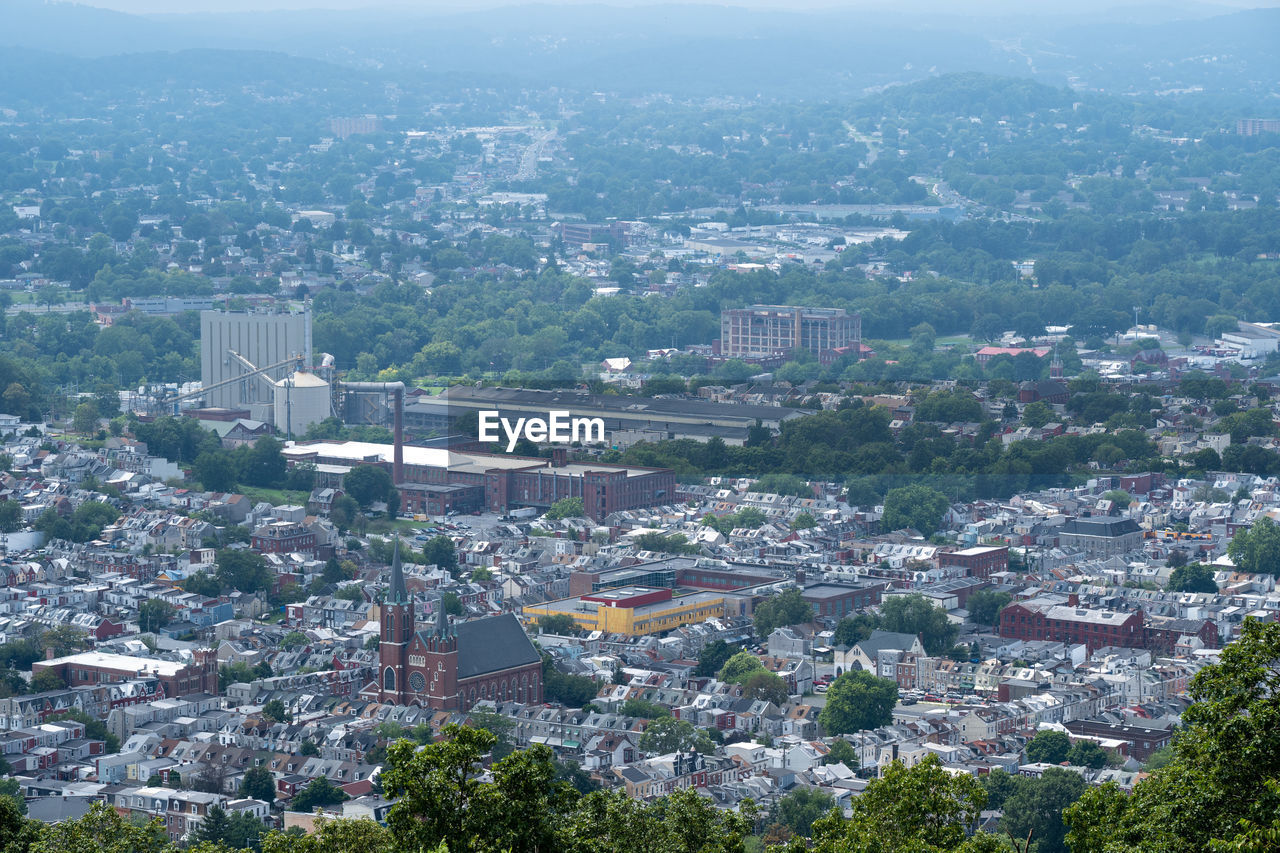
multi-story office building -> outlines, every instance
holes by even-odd
[[[728,358],[763,358],[805,349],[816,355],[829,351],[849,347],[857,349],[861,338],[860,315],[847,313],[844,309],[756,305],[745,308],[722,311],[720,354]]]

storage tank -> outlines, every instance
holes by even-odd
[[[274,421],[276,429],[285,436],[301,436],[312,425],[330,416],[331,410],[331,385],[312,372],[299,371],[275,383],[274,404]]]

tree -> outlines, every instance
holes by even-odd
[[[1015,838],[1026,838],[1029,834],[1035,843],[1037,853],[1066,853],[1067,849],[1064,840],[1066,831],[1062,813],[1078,799],[1088,787],[1082,777],[1074,771],[1058,768],[1050,768],[1039,778],[1025,780],[1013,794],[1004,802],[1002,827]]]
[[[449,725],[444,728],[441,740],[419,747],[410,741],[398,741],[389,748],[387,765],[381,776],[384,795],[395,803],[387,817],[387,825],[395,839],[395,849],[432,850],[443,843],[452,850],[503,849],[517,851],[552,849],[557,817],[575,797],[569,785],[555,782],[556,769],[550,749],[541,745],[508,756],[492,766],[493,782],[484,782],[480,775],[482,759],[496,742],[496,736],[487,730]]]
[[[23,522],[22,507],[19,501],[13,500],[0,502],[0,531],[5,533],[14,532],[20,529]]]
[[[242,474],[244,481],[250,485],[266,488],[279,488],[284,485],[287,469],[287,463],[282,453],[282,444],[271,436],[263,436],[257,439],[248,455]],[[389,484],[390,475],[383,471]]]
[[[683,554],[691,554],[698,553],[700,546],[689,542],[685,534],[677,533],[667,535],[652,531],[633,537],[634,544],[640,550],[664,553]]]
[[[294,811],[311,812],[318,807],[337,805],[349,798],[343,791],[335,786],[325,777],[321,776],[313,779],[299,792],[294,796],[291,806]]]
[[[230,454],[221,450],[212,450],[201,453],[194,461],[192,473],[206,491],[229,492],[236,488],[238,474],[234,461]]]
[[[754,490],[765,493],[801,497],[809,497],[813,495],[813,490],[804,479],[793,474],[779,473],[769,473],[761,477],[755,482]],[[769,430],[762,428],[765,433],[757,444],[766,443],[771,437]],[[752,444],[748,440],[748,446],[757,446]]]
[[[904,596],[893,596],[885,598],[881,606],[880,625],[884,630],[901,633],[918,634],[927,652],[932,655],[943,654],[954,646],[959,627],[949,621],[945,611],[923,595],[911,594]]]
[[[779,676],[771,672],[759,671],[749,675],[742,681],[743,695],[750,698],[766,700],[780,706],[787,702],[788,694],[786,682]]]
[[[543,633],[576,636],[580,633],[580,629],[573,617],[566,613],[555,613],[540,616],[537,621],[539,632]]]
[[[758,658],[749,652],[744,650],[732,655],[721,668],[717,676],[719,681],[736,684],[740,683],[753,673],[766,671]]]
[[[315,742],[308,740],[304,740],[299,749],[299,753],[304,756],[311,757],[318,757],[320,754],[320,750]]]
[[[687,721],[668,716],[649,721],[637,744],[641,750],[648,753],[663,755],[678,752],[687,752],[693,750],[704,753],[714,752],[714,745],[707,734]]]
[[[25,815],[27,811],[27,806],[21,788],[16,779],[10,778],[14,768],[5,760],[0,780],[0,797],[6,797],[10,799],[20,814]],[[3,844],[3,839],[0,839],[0,849],[4,849]],[[4,820],[0,818],[0,825]]]
[[[14,779],[5,779],[5,793],[0,795],[0,849],[10,853],[26,853],[30,847],[44,832],[45,825],[39,821],[25,819],[26,805],[25,800],[8,792],[9,782],[15,789],[18,783]]]
[[[1028,762],[1039,763],[1058,764],[1066,760],[1071,747],[1070,737],[1065,733],[1060,731],[1046,729],[1038,732],[1028,743],[1026,747]]]
[[[269,803],[273,803],[275,799],[276,783],[271,771],[265,766],[257,766],[247,770],[241,780],[240,793],[242,797],[260,800]]]
[[[934,327],[925,321],[910,329],[912,349],[925,353],[932,352],[935,346],[937,336]]]
[[[569,497],[558,500],[551,505],[545,515],[548,520],[558,520],[568,518],[577,518],[584,517],[585,513],[584,503],[582,497]]]
[[[1055,416],[1053,411],[1046,403],[1039,401],[1034,401],[1025,406],[1022,413],[1022,422],[1027,426],[1038,429],[1051,422]]]
[[[62,677],[55,671],[51,669],[45,669],[33,674],[30,685],[32,693],[39,693],[62,690],[66,689],[66,684]]]
[[[966,603],[966,607],[971,620],[980,625],[998,626],[999,622],[1000,611],[1013,600],[1009,593],[984,589],[970,595]]]
[[[1217,593],[1219,588],[1214,580],[1214,574],[1211,568],[1200,563],[1192,563],[1174,569],[1165,588],[1170,592]]]
[[[178,584],[186,591],[210,598],[215,598],[222,593],[223,587],[217,578],[202,570],[194,573]]]
[[[343,478],[343,487],[346,494],[356,501],[361,509],[368,509],[373,503],[387,500],[394,488],[390,474],[383,467],[372,465],[356,465]]]
[[[834,809],[835,801],[831,795],[818,789],[803,787],[798,787],[780,799],[777,804],[779,821],[798,836],[807,837],[811,834],[813,822]]]
[[[863,794],[851,800],[853,815],[847,820],[834,810],[813,823],[813,849],[819,853],[882,853],[914,851],[933,853],[937,851],[992,851],[1002,849],[999,845],[990,845],[991,837],[980,835],[966,842],[967,834],[978,818],[987,797],[978,780],[967,774],[949,775],[936,756],[930,755],[910,769],[898,760],[887,766],[881,778],[870,780]]]
[[[737,812],[718,807],[693,788],[685,788],[647,803],[627,797],[624,792],[596,793],[584,797],[563,823],[564,853],[610,853],[614,851],[662,851],[666,853],[745,853],[747,839],[755,817],[755,810],[750,801],[744,802]]]
[[[813,605],[805,601],[800,590],[796,588],[791,588],[764,601],[755,608],[753,619],[757,635],[761,637],[766,637],[779,627],[786,627],[812,621],[814,617]]]
[[[879,625],[879,618],[873,614],[864,613],[842,619],[838,622],[834,633],[833,642],[837,645],[843,645],[851,647],[868,638]]]
[[[446,591],[441,594],[441,607],[445,614],[452,616],[459,616],[463,615],[465,608],[460,598],[457,594],[450,591]]]
[[[357,520],[361,516],[359,504],[350,495],[342,494],[333,501],[329,515],[330,519],[339,530],[345,531],[356,525]]]
[[[1073,853],[1101,853],[1121,849],[1138,849],[1172,853],[1210,849],[1213,839],[1228,844],[1242,843],[1259,827],[1270,825],[1280,810],[1280,732],[1274,723],[1280,716],[1280,675],[1273,664],[1280,658],[1280,623],[1261,623],[1251,617],[1244,622],[1239,639],[1224,648],[1218,662],[1200,669],[1190,685],[1191,704],[1182,714],[1182,726],[1173,742],[1173,755],[1167,763],[1151,771],[1128,795],[1112,783],[1087,790],[1064,816],[1069,829],[1066,839]]]
[[[1067,756],[1067,760],[1071,765],[1088,767],[1092,769],[1100,769],[1106,765],[1109,759],[1109,752],[1093,741],[1082,740],[1073,744]]]
[[[913,484],[889,490],[884,499],[884,514],[881,521],[881,528],[888,531],[910,528],[928,535],[940,530],[943,517],[949,506],[945,495],[925,485]]]
[[[445,536],[436,536],[423,545],[423,553],[425,561],[455,576],[458,571],[458,565],[457,552],[452,540]]]
[[[819,721],[824,731],[829,735],[847,734],[890,724],[892,720],[892,712],[898,701],[897,684],[892,679],[880,678],[862,670],[843,673],[831,684],[826,697],[826,703],[819,716]]]
[[[86,400],[75,407],[72,422],[72,427],[74,431],[82,435],[89,435],[97,432],[99,415],[96,401]]]
[[[813,516],[807,512],[802,511],[796,515],[791,525],[794,530],[806,530],[816,527],[817,523]]]
[[[278,699],[270,699],[263,707],[261,712],[264,719],[272,723],[278,723],[287,721],[292,718],[282,700]]]
[[[477,566],[471,573],[471,581],[478,583],[487,583],[493,579],[493,574],[492,570],[484,566]]]
[[[217,552],[216,559],[218,579],[222,585],[247,593],[263,592],[272,588],[274,578],[264,559],[260,554],[248,550],[225,548]]]
[[[261,836],[267,829],[266,825],[251,813],[246,811],[237,811],[230,816],[222,839],[224,844],[234,850],[254,849],[258,847]]]
[[[649,720],[672,716],[671,711],[665,707],[637,697],[631,697],[624,701],[619,710],[620,715]]]
[[[823,760],[823,764],[832,764],[841,763],[853,770],[857,770],[860,766],[860,760],[857,753],[849,742],[842,738],[838,738],[832,742],[827,754]]]
[[[595,680],[588,677],[562,673],[554,666],[550,655],[543,655],[543,673],[544,695],[547,702],[558,702],[564,705],[581,708],[595,698],[600,687]]]
[[[304,646],[309,642],[307,635],[299,631],[290,631],[281,638],[280,644],[285,650],[290,650]]]
[[[225,842],[230,821],[227,812],[221,807],[215,803],[208,810],[191,835],[191,842],[197,844],[202,843],[217,844]]]
[[[30,847],[30,853],[63,853],[74,850],[78,853],[169,853],[171,848],[162,822],[158,818],[140,826],[123,817],[113,808],[102,802],[95,802],[86,814],[76,819],[62,821],[48,827]]]
[[[148,599],[139,606],[139,629],[144,632],[153,632],[165,627],[173,620],[175,613],[173,606],[161,599]]]
[[[56,657],[61,657],[86,648],[87,643],[86,633],[81,629],[71,625],[58,625],[42,634],[40,639],[42,647],[47,650],[51,649]]]
[[[724,641],[717,639],[705,644],[699,654],[699,662],[694,672],[694,676],[706,678],[715,676],[734,653],[738,650]]]
[[[295,831],[270,831],[261,837],[261,853],[350,853],[354,851],[388,851],[395,848],[390,830],[371,819],[332,819],[320,818],[315,821],[313,831],[307,834],[299,834]],[[438,849],[427,853],[441,853]]]

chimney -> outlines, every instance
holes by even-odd
[[[52,646],[45,650],[45,661],[52,660],[56,657],[55,650]]]
[[[551,463],[553,467],[559,468],[564,467],[567,463],[567,449],[562,447],[552,448]]]
[[[393,439],[394,443],[393,456],[393,485],[399,486],[403,481],[403,406],[404,388],[400,387],[394,391],[394,434]]]

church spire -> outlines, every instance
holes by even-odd
[[[398,535],[395,542],[391,571],[390,585],[387,602],[389,604],[405,604],[408,600],[400,555],[400,541]]]
[[[442,593],[437,599],[436,606],[434,633],[438,637],[442,638],[447,637],[449,632],[448,617],[445,608],[444,597]]]

